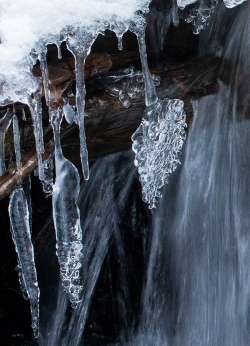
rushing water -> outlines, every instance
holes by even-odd
[[[115,261],[117,268],[116,296],[119,301],[118,307],[120,324],[124,335],[128,332],[128,327],[131,313],[127,310],[131,308],[128,279],[134,284],[134,265],[130,278],[128,274],[130,251],[134,248],[138,251],[135,245],[129,243],[129,250],[125,251],[123,228],[120,224],[125,222],[130,233],[139,239],[144,230],[145,225],[138,216],[138,209],[136,200],[141,198],[135,188],[135,182],[138,188],[132,154],[115,154],[99,160],[91,168],[90,180],[82,186],[79,198],[79,208],[81,213],[87,216],[82,219],[83,241],[83,256],[82,260],[83,266],[83,297],[82,302],[76,310],[72,310],[60,285],[54,296],[57,300],[42,303],[41,320],[41,336],[38,343],[43,346],[73,346],[85,344],[84,333],[87,318],[91,309],[92,299],[100,273],[112,245],[116,257]],[[129,219],[124,220],[126,209],[130,210]],[[112,305],[107,311],[112,315]],[[50,289],[49,296],[54,295]],[[140,227],[139,233],[136,227]],[[52,286],[55,287],[55,279]]]
[[[250,7],[248,2],[231,19],[230,28],[227,24],[226,38],[222,28],[219,34],[218,22],[214,22],[211,31],[203,37],[213,44],[212,36],[218,39],[216,45],[223,43],[223,61],[220,72],[219,88],[217,94],[203,98],[198,103],[194,103],[194,119],[187,141],[183,166],[172,180],[165,192],[165,197],[154,217],[151,247],[148,263],[147,281],[145,286],[140,327],[128,345],[221,346],[249,345],[250,339],[249,327],[250,279],[250,251],[249,216],[250,197],[249,192],[250,180],[249,176],[250,160],[249,88],[248,78],[249,70],[250,24]],[[215,17],[223,28],[228,18]]]

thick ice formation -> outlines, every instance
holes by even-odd
[[[57,245],[56,245],[62,283],[64,289],[74,307],[81,301],[82,287],[81,283],[82,249],[82,230],[80,224],[80,214],[77,203],[80,187],[80,178],[76,167],[68,160],[64,158],[60,140],[60,128],[62,119],[62,115],[60,111],[55,111],[51,113],[51,124],[53,128],[55,145],[56,179],[53,189],[52,199],[53,209],[53,216],[56,234]]]
[[[158,199],[162,196],[161,191],[162,187],[167,184],[170,174],[174,172],[180,163],[179,156],[183,146],[186,135],[185,133],[186,123],[185,121],[186,117],[183,107],[183,101],[176,99],[166,99],[164,100],[159,100],[155,106],[148,109],[141,124],[133,136],[133,149],[135,153],[135,164],[138,168],[138,171],[142,185],[143,200],[148,204],[150,208],[155,208],[157,204]]]
[[[180,162],[178,158],[185,139],[186,115],[184,111],[184,105],[183,101],[176,99],[168,99],[160,100],[157,95],[156,87],[148,66],[145,38],[145,27],[142,22],[137,24],[133,31],[137,35],[145,87],[145,99],[146,109],[144,113],[142,123],[135,132],[132,137],[133,144],[132,148],[135,154],[135,166],[138,167],[138,171],[142,187],[143,200],[148,204],[151,209],[156,207],[157,201],[161,196],[161,189],[167,183],[169,175],[175,171]]]
[[[21,184],[19,184],[11,195],[9,206],[9,212],[13,242],[14,242],[18,260],[18,272],[20,285],[25,298],[29,299],[31,308],[32,326],[34,334],[37,337],[39,333],[39,303],[40,291],[38,286],[37,275],[35,264],[33,244],[31,239],[30,218],[28,202]],[[16,158],[16,165],[18,170],[21,169],[21,161],[20,135],[17,117],[14,115],[13,124],[14,143]]]
[[[0,103],[8,103],[19,100],[25,102],[26,95],[37,89],[37,82],[32,76],[30,69],[32,63],[30,59],[30,53],[41,41],[48,42],[60,42],[63,38],[62,30],[68,27],[74,28],[81,27],[102,30],[109,23],[120,23],[125,30],[127,25],[134,17],[137,11],[146,9],[151,0],[63,0],[44,0],[35,2],[31,0],[21,0],[15,1],[1,0],[0,5],[0,36],[1,40],[0,49]]]

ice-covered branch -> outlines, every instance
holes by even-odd
[[[94,95],[89,99],[87,99],[86,110],[90,117],[86,118],[86,129],[88,140],[88,147],[90,160],[109,153],[124,150],[129,150],[131,143],[130,137],[140,123],[145,106],[143,95],[141,93],[131,100],[131,104],[129,108],[125,108],[118,99],[111,97],[106,94],[97,97]],[[209,57],[202,57],[191,61],[185,64],[177,65],[167,65],[153,71],[161,78],[160,86],[157,88],[158,94],[161,98],[168,97],[184,99],[186,112],[189,117],[192,115],[192,108],[189,106],[191,98],[198,98],[216,91],[216,87],[217,71],[220,64],[220,59]],[[21,171],[17,172],[14,166],[9,166],[5,176],[0,177],[0,199],[10,194],[15,187],[19,179],[23,179],[31,174],[37,165],[37,157],[35,151],[27,152],[23,157],[23,163]],[[50,137],[47,136],[43,160],[48,159],[53,152],[53,144]],[[109,78],[102,81],[103,86],[105,90],[119,87],[120,84],[115,83]],[[135,54],[131,54],[125,59],[128,63],[138,59]],[[26,136],[23,141],[31,142],[31,131],[25,131]],[[72,132],[68,132],[71,137],[71,142],[76,136],[71,133],[77,134],[77,129],[72,126]],[[7,150],[11,152],[11,143],[6,142]],[[119,61],[115,60],[114,66],[119,66]],[[94,78],[90,83],[96,83]],[[19,106],[21,111],[23,106]],[[74,99],[70,100],[74,103]],[[78,145],[77,141],[74,145]]]

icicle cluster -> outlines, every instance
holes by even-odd
[[[130,23],[135,17],[137,11],[146,12],[151,0],[64,0],[62,5],[61,0],[40,0],[36,1],[36,6],[31,6],[30,0],[19,0],[11,3],[11,7],[8,0],[1,0],[0,5],[0,30],[1,34],[0,47],[0,104],[8,104],[19,101],[25,103],[26,96],[36,91],[39,86],[31,71],[33,62],[30,52],[38,47],[42,41],[44,44],[55,43],[59,48],[61,42],[66,40],[68,34],[83,28],[85,32],[98,34],[108,28],[116,32],[121,46],[122,35],[127,29]],[[57,13],[60,8],[60,14]]]
[[[30,219],[29,208],[26,196],[20,183],[11,195],[9,206],[9,213],[11,225],[12,237],[14,242],[18,260],[19,280],[22,291],[25,298],[29,299],[31,308],[32,326],[35,338],[39,333],[39,303],[40,291],[38,286],[37,275],[34,257],[34,251],[31,238]],[[14,115],[13,124],[14,141],[16,157],[16,165],[18,170],[21,169],[21,160],[20,137],[17,117]]]

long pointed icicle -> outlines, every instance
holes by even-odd
[[[87,181],[89,178],[89,172],[88,153],[86,139],[84,119],[85,117],[85,100],[86,96],[85,77],[84,72],[85,62],[95,38],[95,35],[91,34],[87,32],[81,32],[73,37],[69,38],[67,44],[68,48],[75,57],[75,64],[76,86],[76,101],[78,124],[79,128],[80,142],[80,152],[83,175]]]
[[[50,109],[52,100],[51,95],[51,91],[49,78],[49,74],[46,55],[46,50],[42,52],[39,55],[40,66],[42,75],[43,82],[44,92],[46,103],[49,109]]]
[[[143,78],[144,76],[145,92],[145,103],[147,107],[156,103],[158,100],[157,94],[155,86],[154,81],[150,72],[147,59],[147,54],[145,38],[145,30],[143,30],[143,32],[137,34],[137,38],[139,47],[140,56],[142,68]]]
[[[33,332],[35,337],[38,337],[39,333],[39,303],[40,291],[38,286],[37,275],[35,264],[33,244],[32,245],[29,216],[29,210],[27,200],[25,194],[21,185],[18,185],[14,192],[11,194],[9,206],[9,211],[11,226],[12,237],[14,242],[18,259],[19,277],[21,288],[23,290],[24,296],[29,299],[31,308],[32,326]],[[17,169],[19,170],[21,167],[20,136],[17,117],[14,115],[13,126],[14,140],[15,148]]]
[[[5,166],[5,149],[4,145],[5,141],[5,135],[10,125],[12,117],[13,116],[12,111],[8,110],[5,114],[0,120],[0,176],[4,175],[6,169]]]
[[[39,54],[40,67],[41,69],[43,82],[45,98],[50,113],[51,101],[52,103],[50,86],[49,80],[49,76],[47,63],[46,54],[46,50]],[[44,192],[47,193],[51,193],[52,191],[53,179],[53,171],[51,167],[50,162],[49,160],[45,160],[44,162],[43,160],[43,178],[42,183]],[[41,114],[41,120],[42,118],[42,107],[41,100],[40,98],[36,100],[36,108],[38,113]],[[44,150],[44,142],[43,145],[43,152]]]
[[[55,158],[56,178],[53,190],[52,200],[53,208],[53,215],[57,244],[57,253],[60,269],[60,273],[63,287],[73,307],[76,307],[81,300],[82,290],[81,280],[82,252],[82,232],[80,224],[80,215],[77,203],[80,187],[80,180],[78,172],[75,166],[68,160],[64,158],[61,146],[60,137],[60,129],[62,118],[61,110],[51,112],[51,124],[54,132],[55,152]]]
[[[85,61],[85,57],[80,53],[75,53],[75,62],[76,84],[76,102],[78,118],[79,129],[80,139],[80,152],[82,168],[85,180],[89,180],[89,174],[88,153],[86,139],[84,119],[85,117],[85,101],[86,95],[85,80],[84,71]]]
[[[178,157],[183,145],[185,137],[186,118],[183,101],[176,99],[168,99],[160,100],[157,96],[155,85],[148,66],[145,38],[145,26],[143,22],[138,25],[133,32],[137,35],[145,87],[145,99],[146,109],[141,124],[132,136],[133,143],[132,148],[135,154],[135,166],[138,167],[138,171],[142,187],[143,200],[149,205],[149,208],[155,208],[158,200],[161,196],[161,189],[168,181],[169,175],[174,172],[180,162]]]
[[[38,95],[38,99],[37,100],[30,97],[28,98],[27,102],[31,113],[33,125],[35,141],[37,157],[38,161],[38,171],[39,179],[44,182],[45,178],[43,161],[44,147],[43,131],[42,118],[42,110],[40,102],[42,102],[41,101]]]

